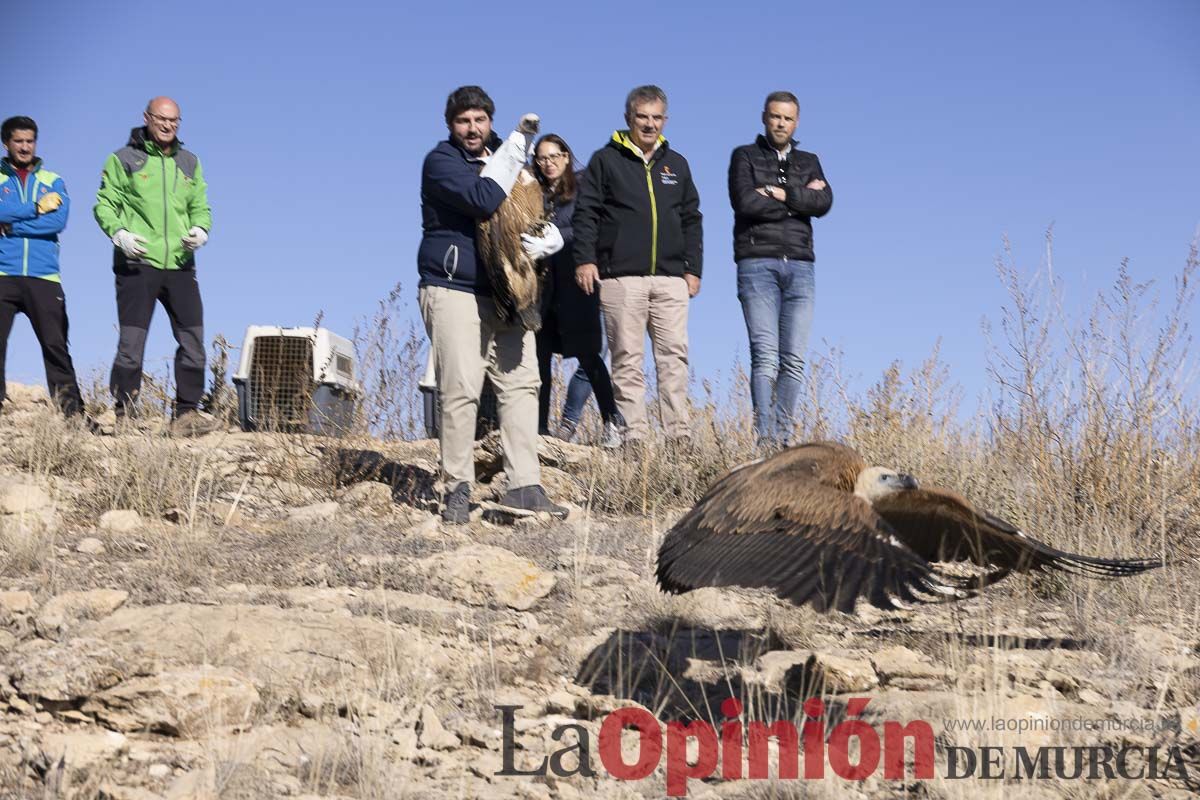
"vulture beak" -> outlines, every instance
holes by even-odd
[[[908,490],[915,490],[920,488],[917,479],[909,474],[900,474],[898,477],[898,482],[901,489]]]

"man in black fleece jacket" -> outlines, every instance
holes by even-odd
[[[661,135],[667,119],[667,97],[660,87],[649,85],[636,88],[627,96],[625,116],[629,129],[616,131],[607,145],[592,155],[574,214],[576,279],[586,294],[598,290],[612,357],[612,376],[617,406],[627,424],[626,441],[638,441],[648,434],[643,367],[645,335],[648,329],[653,346],[662,421],[667,436],[678,440],[689,436],[687,302],[700,291],[702,264],[702,230],[699,198],[686,160]]]
[[[800,398],[806,348],[813,317],[814,285],[814,257],[811,219],[825,215],[832,205],[832,194],[816,154],[800,150],[792,138],[798,121],[798,100],[791,92],[779,91],[767,96],[762,116],[765,132],[753,143],[733,150],[729,172],[729,193],[735,215],[734,255],[738,271],[738,292],[749,335],[751,358],[751,390],[758,446],[768,452],[789,445],[795,425],[795,414]]]

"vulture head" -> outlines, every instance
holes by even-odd
[[[876,466],[865,469],[858,476],[855,482],[854,495],[872,504],[878,499],[894,493],[909,490],[915,490],[920,488],[916,479],[908,474],[903,474],[889,468]]]

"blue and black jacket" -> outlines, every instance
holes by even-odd
[[[4,158],[0,162],[0,223],[0,275],[34,277],[60,282],[59,247],[58,235],[65,228],[69,212],[69,199],[63,180],[59,175],[43,168],[41,159],[35,160],[23,184],[8,159]],[[38,214],[35,203],[48,192],[58,192],[62,199],[62,205],[52,213]]]
[[[504,190],[492,179],[478,176],[485,161],[470,154],[449,139],[439,143],[426,157],[422,168],[421,195],[423,233],[418,252],[419,286],[439,286],[490,297],[492,289],[486,270],[476,256],[476,223],[492,215],[506,198]],[[494,132],[486,145],[493,152],[503,143]]]

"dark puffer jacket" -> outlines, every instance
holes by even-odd
[[[811,218],[825,215],[832,206],[832,192],[816,154],[797,149],[794,142],[786,160],[779,161],[775,148],[760,134],[754,144],[738,147],[733,151],[729,171],[729,188],[731,204],[735,213],[734,236],[734,260],[753,258],[787,258],[815,262]],[[783,187],[787,199],[783,202],[762,195],[756,190],[767,185]],[[825,180],[827,185],[821,191],[805,188],[814,179]]]
[[[557,226],[564,238],[564,248],[550,257],[542,292],[543,326],[538,335],[550,341],[550,350],[566,357],[576,357],[597,354],[602,351],[599,293],[585,294],[575,281],[575,265],[572,251],[574,240],[573,218],[578,195],[587,179],[585,173],[579,170],[576,174],[577,186],[576,197],[564,202],[557,202],[547,197],[547,218]]]

